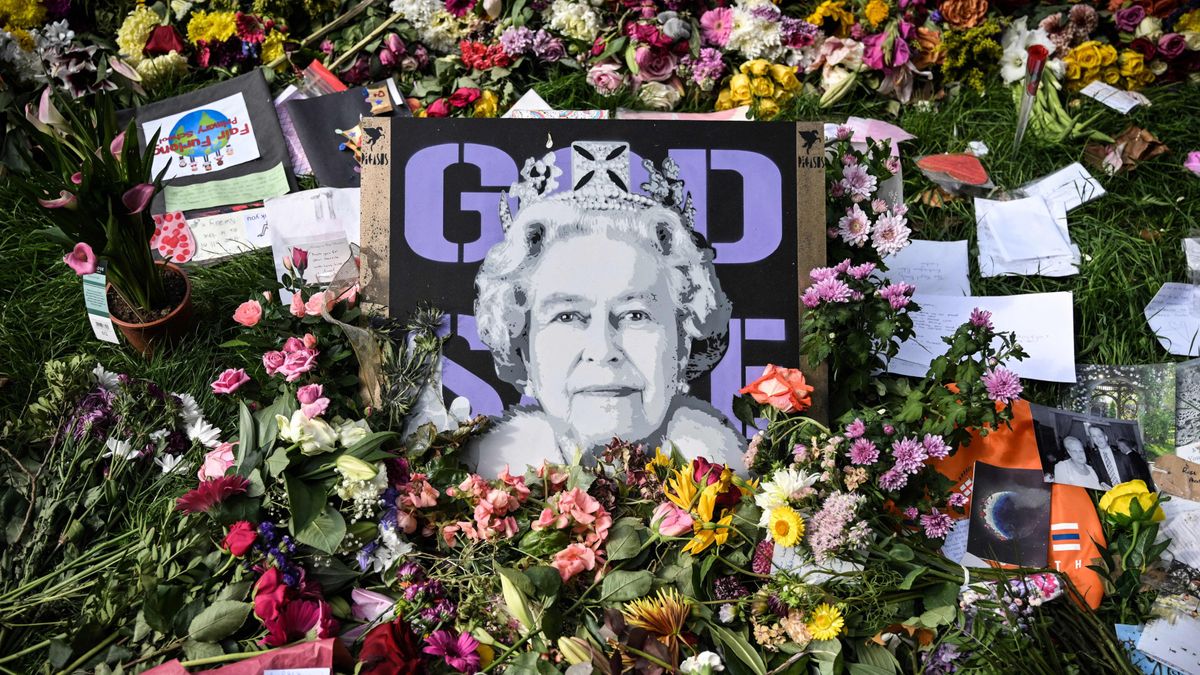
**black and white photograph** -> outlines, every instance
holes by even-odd
[[[1153,463],[1158,457],[1176,453],[1176,366],[1170,362],[1161,364],[1119,365],[1076,364],[1076,384],[1068,389],[1062,406],[1074,412],[1102,417],[1139,421],[1147,460]]]
[[[1184,460],[1200,463],[1200,358],[1176,364],[1176,453]]]
[[[798,174],[818,176],[820,147],[807,148],[795,124],[768,125],[749,136],[726,124],[705,135],[708,123],[548,121],[423,120],[421,135],[406,133],[411,121],[393,118],[377,149],[364,148],[364,266],[387,279],[379,284],[391,315],[400,318],[415,309],[417,299],[448,311],[450,335],[443,362],[443,386],[449,396],[466,397],[473,411],[495,416],[493,428],[468,449],[480,473],[495,475],[503,469],[592,455],[614,439],[667,446],[742,470],[748,435],[732,415],[732,396],[768,364],[795,362],[798,351],[799,287],[808,270],[824,263],[822,196],[798,189]],[[371,206],[378,184],[391,192],[383,214]],[[388,175],[371,182],[382,165]]]
[[[1074,485],[1097,490],[1106,490],[1120,483],[1137,479],[1143,480],[1153,489],[1149,465],[1138,421],[1100,417],[1031,404],[1036,439],[1046,482]]]
[[[1044,481],[1039,470],[1005,468],[977,461],[974,466],[974,481],[967,547],[967,552],[982,559],[1029,567],[1043,567],[1047,565],[1050,527],[1051,486]]]

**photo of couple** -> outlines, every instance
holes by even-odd
[[[1139,479],[1152,486],[1150,471],[1137,422],[1098,417],[1035,405],[1031,405],[1033,412],[1034,426],[1046,481],[1105,490],[1123,482]]]

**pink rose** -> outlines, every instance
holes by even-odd
[[[323,386],[319,384],[309,384],[298,389],[297,394],[297,398],[301,405],[301,410],[305,417],[309,419],[322,415],[326,410],[330,402],[328,398],[323,397]]]
[[[637,76],[641,81],[661,82],[670,78],[674,73],[678,61],[674,54],[664,49],[658,49],[647,46],[642,46],[635,49],[634,59],[639,69]]]
[[[1181,55],[1185,50],[1187,45],[1186,40],[1182,34],[1176,33],[1167,33],[1160,37],[1157,44],[1159,53],[1168,60],[1173,60]]]
[[[307,250],[293,246],[291,254],[292,264],[299,269],[307,268],[308,258],[308,254]]]
[[[221,373],[217,380],[211,383],[211,387],[214,394],[230,394],[234,392],[251,379],[245,372],[244,369],[239,368],[237,369],[227,369]]]
[[[1195,174],[1200,176],[1200,151],[1190,151],[1184,163],[1184,167]]]
[[[305,304],[305,310],[308,315],[320,315],[325,307],[326,301],[326,294],[323,292],[317,292],[311,296],[309,300]]]
[[[595,569],[596,563],[596,552],[584,545],[576,542],[555,554],[551,566],[558,570],[562,581],[566,582],[581,572]]]
[[[283,374],[287,382],[293,382],[305,373],[309,372],[315,365],[318,353],[316,350],[302,349],[286,355],[285,361],[279,372]]]
[[[597,93],[603,96],[610,96],[621,90],[626,85],[626,78],[618,64],[606,62],[593,65],[589,70],[586,77],[586,82],[594,88]]]
[[[317,344],[317,338],[310,333],[306,333],[303,338],[303,346],[309,349],[315,348]]]
[[[299,338],[295,337],[289,337],[285,342],[282,351],[287,355],[306,348],[305,342]]]
[[[219,478],[225,475],[228,469],[235,464],[235,456],[233,452],[233,443],[224,442],[206,454],[198,473],[198,477],[201,481]]]
[[[272,351],[264,354],[262,358],[264,367],[268,375],[273,375],[283,367],[287,356],[281,351]]]
[[[305,302],[299,293],[293,295],[290,306],[290,311],[296,318],[302,318],[306,315],[305,306]]]
[[[234,321],[246,327],[253,327],[260,321],[262,314],[262,306],[257,300],[249,300],[238,306],[233,315]]]
[[[91,274],[95,272],[97,267],[97,259],[93,250],[87,243],[79,242],[74,247],[72,251],[63,258],[64,263],[68,265],[77,275]]]
[[[772,364],[766,367],[762,376],[739,391],[740,394],[750,394],[756,402],[774,407],[781,412],[788,413],[807,410],[811,405],[811,398],[808,394],[815,389],[807,384],[802,373],[796,369],[781,368]]]
[[[688,512],[669,502],[664,502],[656,508],[652,517],[652,528],[657,522],[657,529],[662,536],[676,537],[693,531],[693,520]]]

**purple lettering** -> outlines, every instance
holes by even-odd
[[[716,264],[752,263],[765,259],[777,249],[782,239],[782,179],[779,169],[769,158],[757,153],[739,150],[712,150],[710,168],[714,170],[731,170],[743,176],[743,238],[733,243],[715,242]]]

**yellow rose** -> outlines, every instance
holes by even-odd
[[[779,114],[780,109],[774,100],[767,98],[763,98],[758,101],[757,108],[759,119],[768,120],[773,118]]]
[[[1196,9],[1188,12],[1179,17],[1175,24],[1175,31],[1182,33],[1193,32],[1200,32],[1200,9]]]
[[[751,80],[751,89],[754,95],[760,97],[769,97],[774,95],[775,87],[771,80],[766,77],[753,77]]]
[[[767,75],[771,66],[770,62],[764,59],[754,59],[743,64],[740,68],[741,72],[761,77]]]
[[[1078,80],[1082,73],[1078,62],[1073,57],[1068,57],[1063,60],[1065,67],[1065,73],[1068,80]]]
[[[1149,513],[1153,509],[1152,520],[1161,521],[1166,517],[1158,502],[1158,495],[1149,491],[1146,484],[1143,480],[1132,480],[1117,485],[1103,495],[1099,503],[1100,509],[1108,515],[1131,516],[1131,504],[1134,499],[1138,501],[1143,511]]]
[[[735,106],[729,89],[723,89],[719,94],[715,106],[715,110],[720,111],[732,109]]]
[[[1101,66],[1108,66],[1114,64],[1118,57],[1117,50],[1111,45],[1104,45],[1099,48],[1101,59]]]
[[[744,105],[749,103],[752,99],[750,77],[744,74],[739,73],[732,76],[729,85],[731,96],[736,105]]]
[[[1097,68],[1101,63],[1101,56],[1098,44],[1094,41],[1087,41],[1074,48],[1071,53],[1082,69],[1087,70]]]
[[[480,98],[476,101],[474,109],[473,116],[477,118],[493,118],[497,116],[498,110],[498,97],[496,93],[490,90],[484,90],[481,94]]]
[[[1120,74],[1126,77],[1134,77],[1145,70],[1144,56],[1139,52],[1132,50],[1126,50],[1120,54]]]
[[[1100,79],[1104,82],[1110,85],[1116,85],[1119,83],[1121,75],[1120,71],[1114,67],[1108,67],[1101,70]]]
[[[788,92],[792,92],[797,91],[800,87],[800,83],[796,76],[796,68],[780,64],[773,64],[771,67],[771,77]]]
[[[887,3],[882,0],[870,0],[865,7],[864,12],[865,17],[872,27],[877,26],[881,23],[886,20],[889,14],[889,7]]]

